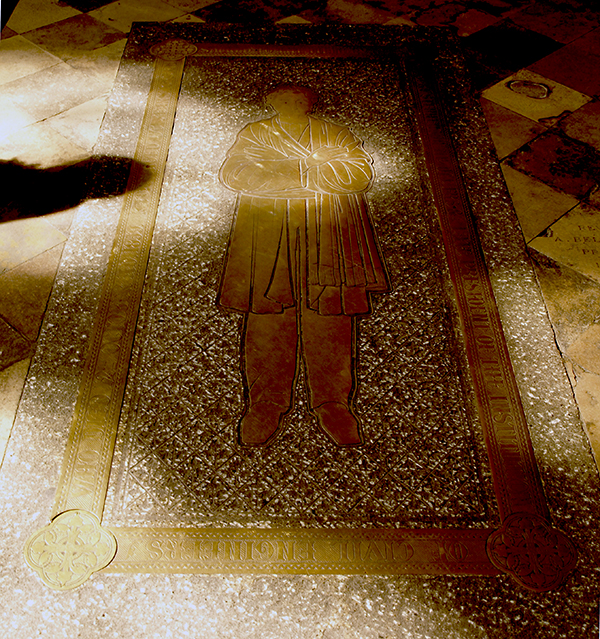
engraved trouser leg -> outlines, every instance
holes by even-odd
[[[344,315],[332,316],[323,316],[306,308],[302,310],[301,325],[302,352],[306,368],[311,408],[316,415],[320,425],[331,438],[339,445],[349,445],[362,443],[358,421],[352,412],[354,338],[353,337],[353,318]]]
[[[290,308],[279,314],[248,314],[245,327],[243,367],[245,385],[249,398],[249,406],[240,423],[240,440],[242,444],[257,445],[264,443],[274,435],[279,425],[281,416],[288,411],[291,404],[294,380],[296,375],[298,335],[296,309]]]

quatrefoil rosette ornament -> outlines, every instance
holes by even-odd
[[[497,568],[513,576],[515,580],[527,589],[538,592],[546,592],[559,586],[574,568],[577,562],[577,554],[574,544],[560,531],[555,529],[539,516],[526,513],[514,513],[505,519],[501,528],[490,535],[487,542],[487,551],[491,561]]]
[[[84,583],[92,574],[107,566],[115,556],[118,545],[113,534],[101,527],[99,519],[92,513],[81,510],[70,510],[59,515],[47,526],[32,535],[27,542],[24,551],[25,561],[40,577],[47,586],[56,590],[70,590]]]

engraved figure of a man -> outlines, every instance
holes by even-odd
[[[236,212],[224,266],[218,302],[223,306],[246,313],[242,344],[244,381],[247,405],[239,425],[239,443],[254,446],[265,444],[277,434],[284,415],[290,411],[299,367],[303,365],[307,381],[309,405],[321,428],[340,446],[361,444],[361,426],[353,410],[355,343],[354,317],[370,312],[369,291],[387,291],[386,273],[369,216],[365,194],[373,180],[372,160],[350,129],[309,115],[318,97],[311,89],[281,84],[265,98],[277,115],[248,125],[240,132],[221,169],[220,177],[224,185],[238,193]]]

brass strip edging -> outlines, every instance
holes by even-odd
[[[52,518],[66,510],[79,509],[102,516],[116,435],[145,273],[159,200],[183,70],[184,62],[157,59],[132,169],[93,329],[91,341],[54,505]],[[143,182],[145,168],[153,171],[148,180]]]
[[[532,447],[527,425],[503,332],[501,322],[470,209],[469,203],[446,119],[440,101],[434,71],[422,64],[410,66],[409,75],[417,119],[424,145],[427,165],[464,334],[468,358],[491,467],[495,492],[502,520],[512,513],[531,513],[547,518],[548,510]]]
[[[103,571],[113,572],[186,573],[355,574],[447,574],[496,575],[501,573],[489,561],[486,551],[486,541],[492,531],[488,529],[458,530],[426,529],[240,529],[139,528],[124,528],[110,527],[118,542],[118,551],[114,561]]]

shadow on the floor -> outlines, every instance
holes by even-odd
[[[139,187],[150,178],[150,171],[129,158],[105,156],[90,159],[76,164],[59,166],[43,169],[16,161],[0,161],[0,223],[22,218],[42,216],[71,208],[88,199],[93,198],[113,197],[125,193],[128,189],[128,182],[130,173],[135,165],[140,176],[135,188]]]

